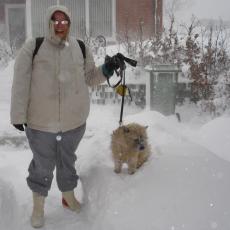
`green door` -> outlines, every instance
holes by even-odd
[[[153,73],[151,77],[151,85],[152,85],[151,89],[150,98],[151,102],[150,106],[151,110],[155,110],[165,115],[170,115],[175,113],[175,102],[176,84],[174,76],[174,73]]]

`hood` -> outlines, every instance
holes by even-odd
[[[51,18],[54,13],[54,12],[59,11],[63,12],[68,17],[70,22],[71,22],[70,17],[70,11],[65,6],[59,5],[55,5],[48,8],[46,13],[45,28],[45,36],[54,43],[57,44],[64,43],[67,41],[61,41],[61,39],[55,35],[54,30],[53,24],[51,22]],[[67,35],[67,39],[68,41],[68,37]]]

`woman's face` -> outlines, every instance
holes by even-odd
[[[69,30],[69,22],[66,16],[63,12],[57,11],[53,14],[52,19],[52,20],[54,24],[54,29],[55,35],[59,37],[60,39],[65,40],[68,34]]]

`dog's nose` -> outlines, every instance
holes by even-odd
[[[145,149],[144,145],[141,145],[139,148],[139,150],[144,150]]]

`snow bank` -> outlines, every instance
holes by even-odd
[[[224,117],[217,118],[213,120],[202,126],[198,133],[199,140],[197,138],[197,142],[211,151],[220,157],[226,160],[230,161],[230,117],[226,117],[222,116]]]
[[[4,133],[10,130],[10,112],[11,89],[13,73],[13,69],[14,61],[11,61],[6,68],[0,71],[0,112],[1,116],[0,123],[0,135],[1,137],[3,132]]]
[[[178,122],[174,116],[166,117],[155,111],[146,111],[132,115],[125,111],[124,123],[137,122],[148,126],[149,141],[152,147],[152,154],[149,160],[133,175],[128,175],[125,167],[121,174],[113,173],[113,163],[110,148],[110,134],[118,125],[117,119],[119,114],[117,108],[102,106],[93,106],[88,120],[86,133],[77,152],[77,170],[80,177],[80,181],[77,191],[77,195],[83,202],[82,212],[78,215],[62,208],[60,195],[55,180],[46,202],[46,228],[50,230],[105,230],[109,229],[114,230],[138,230],[142,229],[147,230],[175,230],[179,229],[194,230],[210,230],[221,229],[226,230],[230,229],[229,196],[230,183],[229,179],[230,171],[229,162],[222,160],[200,145],[195,144],[193,137],[184,124]],[[0,178],[7,177],[7,183],[0,181],[0,198],[1,204],[0,215],[3,220],[0,229],[22,229],[27,230],[31,229],[29,221],[32,207],[32,198],[25,181],[27,168],[32,155],[29,150],[17,149],[13,147],[6,148],[0,147]],[[228,132],[228,128],[223,130],[223,123],[230,120],[217,119],[201,128],[200,133],[211,132],[219,127],[223,134]],[[16,220],[10,222],[10,219]]]
[[[18,223],[18,204],[16,200],[15,193],[15,192],[12,185],[8,182],[4,181],[0,178],[0,229],[7,229],[11,230],[15,229],[15,225],[16,227]]]

